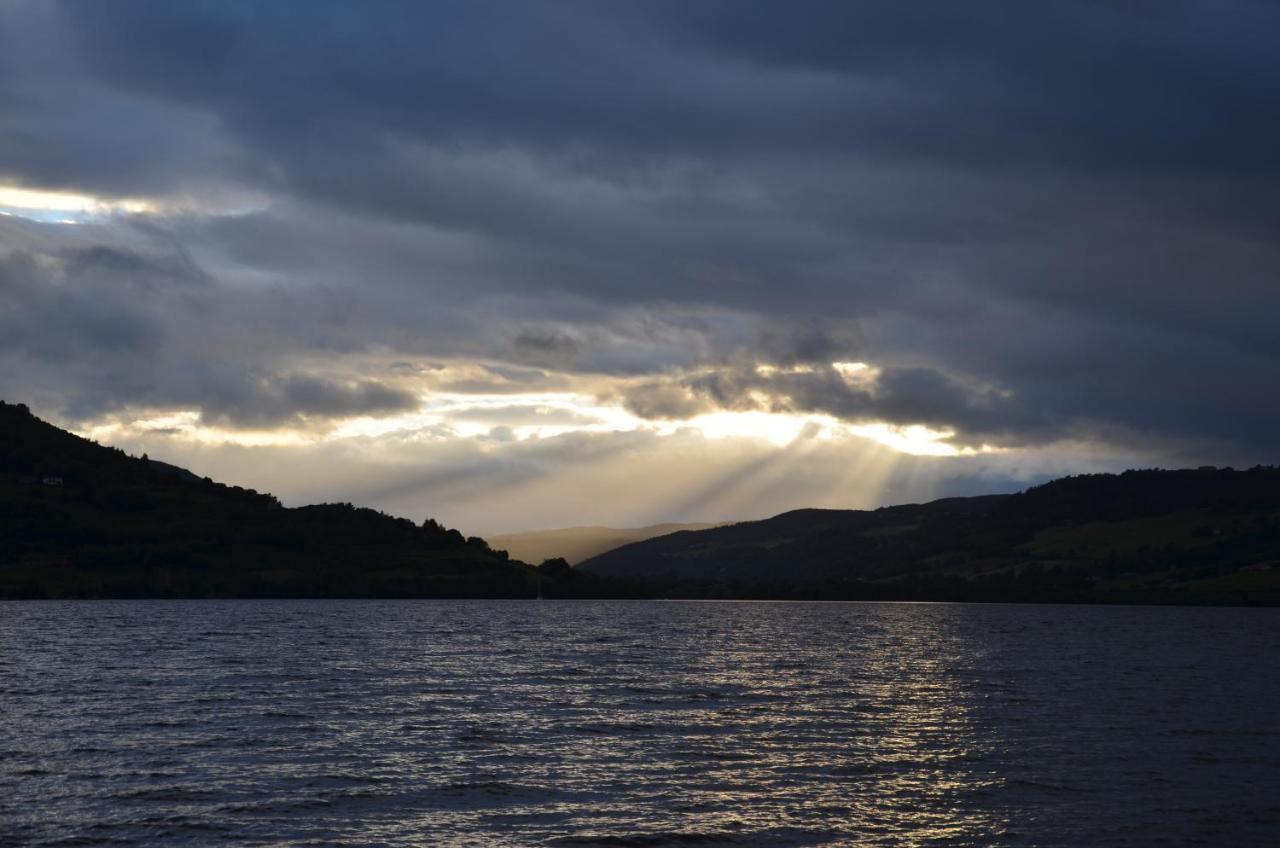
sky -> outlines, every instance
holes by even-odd
[[[0,0],[0,397],[99,441],[279,495],[287,504],[342,500],[486,534],[556,526],[751,519],[805,506],[854,508],[1018,489],[1064,474],[1159,466],[1275,464],[1280,446],[1280,4],[1242,0],[1039,3],[528,0],[397,3]]]

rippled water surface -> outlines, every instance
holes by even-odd
[[[997,845],[1280,844],[1280,612],[1268,610],[945,605],[649,602],[191,601],[0,603],[0,845],[721,845]]]

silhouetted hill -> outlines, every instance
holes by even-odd
[[[0,403],[0,597],[413,596],[529,596],[536,590],[537,572],[476,538],[469,539],[428,519],[422,525],[347,504],[326,504],[286,510],[273,496],[204,479],[176,466],[134,457],[67,433],[32,416],[25,406]]]
[[[562,557],[572,565],[621,546],[684,530],[698,530],[721,526],[715,523],[666,523],[638,528],[618,528],[599,526],[585,526],[498,535],[490,538],[491,543],[510,552],[512,556],[530,562],[538,562],[555,557]]]
[[[1064,478],[1015,495],[960,498],[867,511],[797,510],[770,519],[693,532],[683,532],[622,547],[582,563],[580,569],[596,575],[659,584],[671,595],[989,600],[1138,601],[1280,604],[1280,469],[1261,467],[1243,471],[1223,469],[1129,471],[1119,475],[1086,475]]]
[[[957,498],[865,511],[803,509],[759,521],[677,532],[620,547],[573,568],[558,558],[534,568],[429,519],[420,524],[344,503],[285,509],[273,496],[213,482],[170,464],[133,457],[67,433],[32,416],[25,406],[0,403],[0,597],[252,597],[256,596],[529,597],[541,588],[548,597],[731,597],[1231,603],[1280,604],[1280,469],[1143,471],[1064,478],[1014,495]]]

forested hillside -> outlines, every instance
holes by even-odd
[[[1057,480],[1016,495],[957,498],[869,511],[797,510],[765,520],[669,536],[629,545],[586,561],[580,567],[592,574],[662,583],[670,593],[743,596],[885,598],[936,600],[1028,600],[1229,603],[1280,603],[1280,469],[1261,467],[1248,470],[1214,469],[1132,471],[1117,475],[1084,475]]]
[[[168,464],[133,457],[67,433],[32,416],[25,406],[0,403],[0,597],[413,596],[527,596],[536,591],[536,572],[476,538],[468,538],[429,519],[420,524],[347,504],[326,504],[286,509],[271,495],[214,482]]]

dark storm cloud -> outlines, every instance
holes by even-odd
[[[263,427],[312,424],[334,418],[408,411],[418,406],[418,397],[409,391],[372,379],[336,380],[290,371],[272,361],[282,356],[271,340],[247,338],[209,319],[226,301],[225,294],[207,290],[208,276],[183,252],[158,254],[93,244],[65,248],[52,255],[19,250],[0,258],[0,354],[13,357],[2,384],[4,393],[25,396],[24,388],[38,387],[54,372],[66,397],[53,407],[74,418],[91,417],[129,405],[196,408],[205,422],[235,427]],[[305,346],[304,339],[275,339],[294,351]]]
[[[515,337],[513,345],[517,352],[524,360],[549,366],[569,366],[582,347],[582,341],[562,329],[551,329],[528,329],[520,331]]]
[[[681,382],[654,380],[641,383],[629,389],[622,398],[624,407],[636,415],[647,419],[684,419],[715,410],[724,399],[713,399]]]
[[[1002,163],[1013,157],[1029,163],[1111,168],[1274,169],[1273,142],[1280,127],[1270,96],[1279,75],[1269,35],[1280,22],[1276,6],[1261,2],[1087,3],[1053,5],[931,2],[889,5],[810,0],[785,6],[755,0],[690,3],[488,2],[386,3],[374,9],[340,2],[102,3],[79,0],[67,4],[91,61],[113,78],[185,103],[212,103],[226,119],[257,140],[312,140],[299,153],[303,162],[311,152],[359,155],[384,132],[451,141],[585,146],[607,157],[615,150],[728,153],[770,147],[788,152],[863,148]]]
[[[399,356],[471,357],[535,369],[638,377],[625,402],[641,416],[678,416],[753,403],[753,390],[790,409],[955,428],[962,438],[1019,444],[1063,438],[1182,441],[1206,457],[1273,459],[1280,452],[1280,6],[1242,0],[1074,4],[817,2],[13,3],[0,10],[0,176],[31,186],[208,201],[213,208],[160,217],[179,248],[48,247],[66,281],[78,262],[101,282],[91,297],[80,283],[14,288],[6,315],[38,316],[6,348],[54,353],[56,336],[74,335],[63,354],[75,361],[62,378],[82,408],[120,402],[191,400],[228,422],[398,409],[376,374],[332,378],[327,389],[290,387],[291,358],[389,349]],[[828,365],[866,360],[883,370],[874,391],[848,385]],[[136,386],[139,362],[163,348],[173,361]],[[754,364],[814,366],[765,380]],[[85,345],[105,353],[91,368],[65,353]],[[467,378],[472,389],[511,380]],[[141,286],[144,305],[121,294]]]
[[[189,255],[180,249],[168,254],[151,255],[107,245],[95,244],[90,246],[67,248],[60,253],[64,271],[71,280],[95,276],[99,283],[134,289],[138,294],[174,285],[203,285],[209,282],[207,274],[194,263]]]
[[[829,365],[808,366],[797,369],[759,369],[754,366],[721,367],[674,379],[645,381],[626,390],[623,402],[627,409],[644,418],[679,419],[718,409],[796,413],[822,413],[855,424],[885,421],[902,426],[921,425],[937,430],[955,430],[954,442],[975,448],[984,444],[1010,445],[1070,436],[1069,422],[1036,416],[1001,392],[988,387],[968,385],[935,370],[924,368],[890,368],[863,379],[851,379]]]
[[[211,395],[201,406],[201,417],[205,422],[242,427],[267,427],[305,422],[309,417],[323,419],[410,411],[417,408],[419,400],[410,392],[370,380],[346,384],[304,375],[287,375],[283,377],[242,381],[223,387],[226,391]]]
[[[699,44],[751,65],[885,81],[903,96],[888,100],[870,128],[856,119],[835,125],[869,129],[874,142],[928,157],[965,158],[1004,168],[1012,158],[1018,165],[1137,170],[1159,169],[1229,171],[1277,168],[1271,142],[1280,130],[1280,119],[1268,105],[1280,76],[1267,32],[1280,21],[1280,9],[1269,3],[1166,2],[1042,4],[919,2],[908,4],[863,4],[809,0],[789,5],[784,14],[766,0],[720,0],[696,4],[660,3],[671,26]]]
[[[122,287],[100,285],[90,269],[95,260],[83,252],[73,252],[68,259],[65,274],[55,278],[30,252],[16,252],[0,259],[0,351],[21,351],[33,357],[54,362],[108,356],[135,356],[155,351],[165,332],[162,319],[137,305],[137,300],[146,282],[137,282],[131,274]],[[151,259],[108,249],[108,266],[130,265],[148,269]],[[140,274],[138,280],[145,280],[148,274]]]

